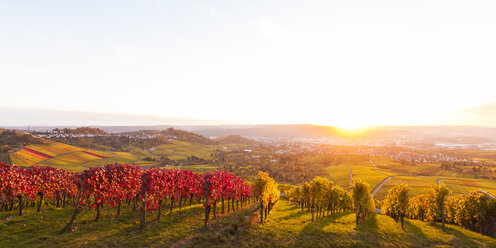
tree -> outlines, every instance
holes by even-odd
[[[272,208],[279,198],[280,194],[279,190],[277,188],[277,184],[267,173],[259,171],[257,178],[255,179],[255,183],[253,189],[254,195],[260,203],[260,223],[263,224],[266,219],[268,214]],[[265,219],[264,217],[265,214]]]
[[[401,184],[395,186],[389,190],[388,194],[384,202],[382,207],[383,213],[389,215],[394,218],[397,223],[399,218],[401,220],[402,230],[404,227],[404,218],[408,210],[409,204],[409,193],[410,189],[408,185]]]
[[[332,186],[332,182],[329,179],[320,177],[315,177],[310,183],[310,192],[312,203],[311,202],[312,221],[316,220],[315,219],[315,212],[317,212],[317,219],[322,217],[322,213],[325,208],[328,204],[326,204],[326,199],[327,193]]]
[[[353,183],[351,187],[352,196],[354,203],[356,214],[356,226],[357,228],[360,220],[365,220],[367,216],[374,212],[375,208],[373,197],[370,193],[369,186],[368,184],[364,182],[360,179],[353,179]]]
[[[447,187],[444,183],[440,185],[433,185],[428,195],[429,205],[428,212],[428,216],[434,225],[436,220],[441,219],[443,232],[446,232],[445,227],[445,202],[447,198],[451,191]]]

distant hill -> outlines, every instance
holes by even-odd
[[[340,129],[335,127],[311,125],[301,124],[303,125],[250,125],[228,126],[207,126],[185,127],[185,129],[208,137],[216,137],[228,135],[238,135],[246,137],[257,137],[280,138],[306,138],[329,137],[341,137],[342,133]]]
[[[198,134],[182,130],[176,129],[171,127],[164,130],[142,130],[129,132],[125,132],[124,134],[133,135],[145,134],[154,135],[160,134],[164,136],[170,136],[175,140],[204,144],[212,144],[215,142],[210,139]]]
[[[176,134],[182,137],[187,141],[202,143],[208,143],[208,137],[212,138],[231,135],[238,135],[247,138],[257,139],[262,138],[312,139],[319,138],[331,138],[335,139],[348,138],[377,139],[401,139],[438,138],[449,139],[461,137],[465,140],[471,140],[471,142],[484,142],[489,138],[496,137],[496,128],[492,127],[464,126],[382,126],[372,127],[359,132],[351,133],[336,127],[306,124],[290,125],[206,125],[184,126],[159,125],[149,126],[91,126],[109,133],[120,133],[124,132],[128,133],[148,131],[153,132],[162,132],[171,128],[174,130],[183,130],[182,132],[194,133],[199,136],[177,132]],[[51,130],[56,127],[28,127],[32,130]],[[14,129],[27,130],[27,127],[17,127]],[[62,129],[65,127],[58,127],[57,128]]]
[[[57,128],[52,131],[57,131],[62,133],[71,134],[106,134],[106,132],[105,131],[98,128],[88,127],[79,127],[74,129],[70,128],[58,129]]]

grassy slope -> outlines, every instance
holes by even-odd
[[[281,201],[276,204],[266,225],[253,224],[255,220],[252,211],[243,210],[212,222],[207,228],[202,227],[203,210],[201,205],[194,205],[164,216],[160,223],[152,222],[153,215],[148,217],[152,223],[142,232],[137,232],[138,212],[130,212],[128,207],[124,208],[121,217],[112,217],[116,210],[105,209],[102,221],[94,223],[94,211],[85,212],[77,218],[75,232],[60,235],[56,233],[70,217],[70,210],[44,210],[41,214],[30,210],[25,216],[4,220],[14,213],[0,213],[0,247],[21,247],[25,246],[36,247],[136,247],[140,246],[155,247],[322,247],[482,247],[496,247],[496,239],[488,237],[450,225],[447,226],[448,234],[442,233],[439,225],[433,226],[421,221],[406,221],[406,231],[402,230],[400,225],[390,218],[382,215],[373,215],[354,230],[354,213],[340,213],[312,223],[311,214],[307,212],[301,213],[300,209],[289,205],[287,201]]]

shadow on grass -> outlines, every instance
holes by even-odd
[[[405,230],[410,234],[414,234],[412,235],[408,235],[409,239],[413,245],[414,244],[415,244],[419,246],[428,246],[430,242],[429,243],[428,238],[424,233],[421,228],[420,228],[413,222],[409,220],[405,219],[404,222]]]
[[[97,246],[103,244],[106,246],[133,246],[138,244],[143,245],[149,244],[160,245],[169,245],[201,227],[203,222],[199,220],[202,217],[203,209],[202,205],[195,205],[179,209],[175,209],[171,212],[162,213],[161,221],[156,222],[157,212],[147,213],[147,220],[145,228],[139,231],[139,212],[134,212],[121,218],[108,219],[101,223],[91,232],[85,235],[94,238],[86,243],[89,247]],[[104,227],[108,224],[109,232],[96,234]],[[125,227],[120,227],[120,223],[127,224]]]
[[[458,238],[457,239],[453,241],[457,241],[456,245],[462,247],[496,247],[496,242],[493,242],[489,245],[487,241],[491,238],[478,233],[472,233],[471,232],[472,236],[468,236],[467,233],[465,233],[461,231],[457,228],[450,226],[446,226],[447,233],[450,234],[454,235]]]
[[[282,216],[276,219],[279,220],[287,220],[295,218],[299,218],[304,215],[308,214],[310,212],[304,211],[302,212],[300,209],[299,211],[288,215]],[[287,210],[282,210],[285,211],[289,211]],[[310,218],[309,220],[311,220]]]
[[[340,242],[336,242],[335,238],[339,236],[339,234],[333,232],[333,230],[324,230],[326,227],[334,223],[341,224],[348,226],[348,223],[342,223],[337,221],[342,218],[353,214],[354,213],[345,212],[343,213],[336,213],[332,215],[322,218],[324,219],[317,220],[308,224],[301,230],[296,239],[295,247],[338,247]],[[346,238],[353,238],[355,235],[355,233],[350,233]]]

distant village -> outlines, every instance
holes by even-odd
[[[160,133],[153,134],[141,133],[138,132],[130,134],[122,133],[118,134],[98,133],[68,133],[61,130],[57,130],[55,129],[50,131],[44,132],[36,132],[30,133],[35,137],[40,138],[51,139],[68,138],[91,137],[109,137],[111,136],[116,137],[116,136],[120,137],[124,137],[132,139],[152,139],[158,137],[165,137],[168,141],[177,140],[177,136],[173,135],[166,134]]]

